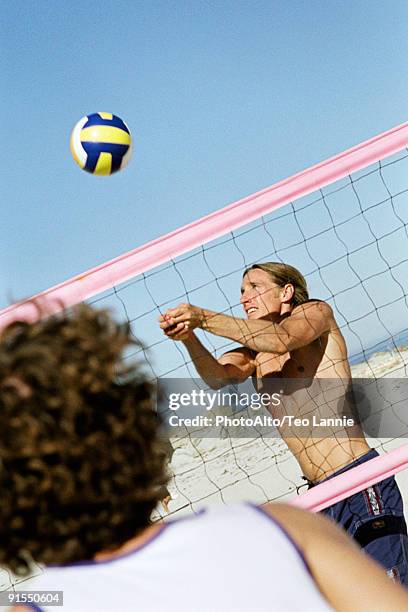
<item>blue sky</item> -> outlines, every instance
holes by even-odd
[[[332,1],[177,1],[58,2],[41,0],[17,0],[3,7],[1,33],[3,169],[2,192],[2,235],[0,263],[1,305],[38,292],[290,175],[406,120],[408,87],[406,76],[408,3],[397,0],[386,6],[383,1],[341,3]],[[69,133],[81,116],[101,110],[116,113],[128,123],[134,138],[134,156],[126,170],[112,177],[96,178],[81,171],[70,158]]]

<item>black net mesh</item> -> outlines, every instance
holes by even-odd
[[[300,270],[307,280],[310,296],[326,301],[332,306],[339,327],[346,341],[354,378],[405,377],[408,357],[408,306],[407,302],[408,272],[408,152],[404,150],[395,155],[287,205],[279,210],[118,286],[91,300],[92,304],[113,309],[117,315],[128,320],[136,337],[143,342],[143,350],[126,355],[128,359],[142,359],[150,378],[198,378],[194,365],[182,344],[165,338],[156,319],[168,308],[186,302],[238,317],[244,316],[239,300],[242,271],[255,262],[279,261],[291,264]],[[302,487],[301,473],[290,451],[280,437],[265,437],[262,432],[249,438],[230,437],[227,431],[223,438],[194,437],[188,433],[172,439],[173,452],[170,465],[173,476],[169,488],[173,498],[169,511],[193,510],[204,500],[230,501],[245,498],[261,502],[285,497]],[[237,346],[234,342],[199,330],[200,339],[215,357]],[[396,436],[370,440],[372,446],[386,450],[405,441]]]

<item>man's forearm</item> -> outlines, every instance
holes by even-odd
[[[282,354],[287,353],[289,339],[287,333],[277,324],[270,321],[260,320],[249,320],[233,317],[205,309],[202,309],[202,319],[200,327],[204,330],[219,336],[225,337],[241,344],[257,352],[268,352]]]
[[[218,362],[208,350],[207,350],[196,336],[193,333],[188,339],[183,341],[183,343],[187,349],[200,377],[212,388],[220,388],[230,382],[229,378],[224,366]]]

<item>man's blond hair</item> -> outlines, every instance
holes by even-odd
[[[268,273],[276,284],[281,287],[283,287],[287,284],[293,285],[294,289],[294,294],[291,303],[294,307],[307,301],[309,297],[306,280],[302,274],[294,267],[288,264],[277,262],[266,262],[254,264],[245,270],[243,276],[245,276],[251,269],[260,269]]]

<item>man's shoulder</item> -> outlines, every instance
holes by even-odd
[[[311,298],[295,306],[291,312],[291,316],[303,313],[307,313],[311,314],[312,312],[319,313],[324,316],[333,317],[333,311],[330,305],[326,301],[315,298]]]

